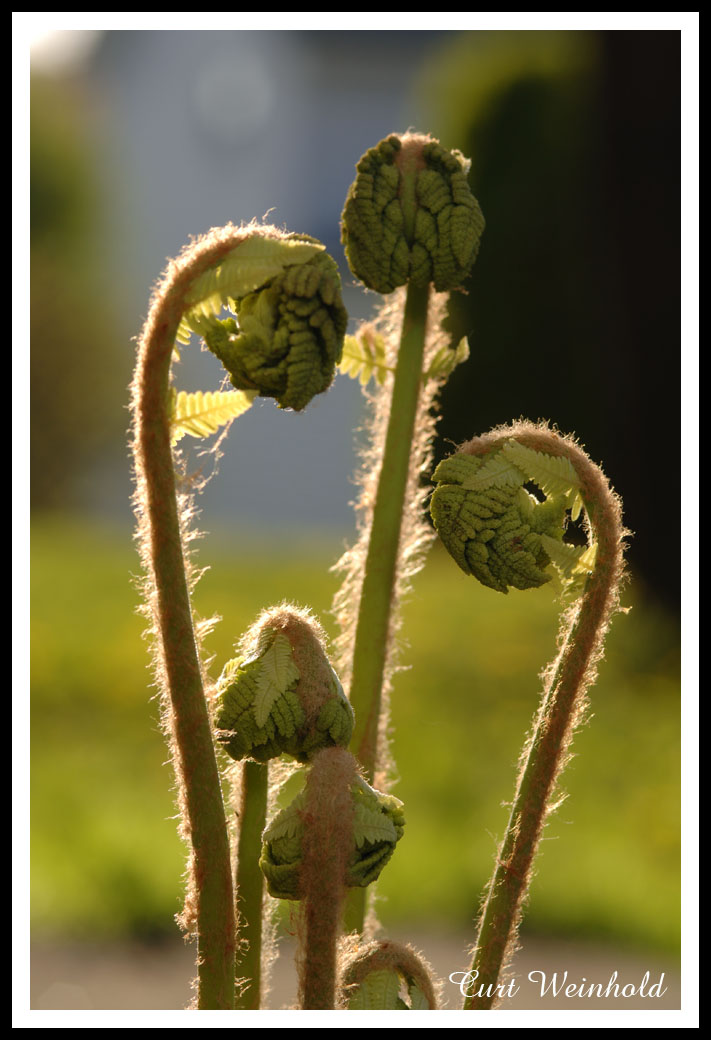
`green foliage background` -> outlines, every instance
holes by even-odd
[[[176,832],[171,770],[159,724],[159,705],[150,697],[148,659],[131,576],[139,567],[125,536],[49,515],[34,523],[32,541],[32,918],[35,935],[127,937],[171,932],[180,903],[184,852]],[[408,638],[392,701],[398,795],[405,802],[408,827],[378,886],[383,922],[469,930],[506,818],[501,802],[512,795],[517,755],[538,699],[536,675],[553,654],[558,607],[546,588],[501,596],[459,573],[436,545],[406,607],[403,631]],[[578,735],[563,787],[569,794],[546,831],[527,917],[527,928],[566,936],[608,938],[618,944],[673,951],[679,944],[679,668],[676,625],[632,588],[624,601],[634,609],[614,621],[598,684],[592,689],[592,721]],[[314,609],[333,636],[328,612],[336,581],[328,571],[338,554],[337,546],[291,544],[276,550],[246,533],[241,538],[213,535],[200,551],[199,564],[211,566],[196,588],[197,612],[224,617],[207,641],[215,679],[238,637],[264,605],[288,598]]]
[[[115,457],[115,446],[120,444],[126,427],[124,390],[129,377],[131,361],[125,345],[130,335],[120,314],[120,296],[111,284],[102,253],[106,219],[98,184],[97,157],[89,126],[90,106],[84,92],[72,85],[33,77],[31,86],[30,161],[31,252],[30,257],[30,389],[33,419],[30,432],[31,494],[32,509],[76,507],[86,489],[86,469],[99,458]]]

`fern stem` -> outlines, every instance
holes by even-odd
[[[402,516],[410,462],[415,418],[421,384],[429,294],[429,287],[418,288],[408,285],[400,344],[391,400],[390,410],[374,507],[357,620],[350,692],[350,699],[357,719],[351,743],[370,783],[374,780],[377,758],[381,696],[389,639],[391,605],[395,581]]]
[[[382,693],[391,633],[391,611],[395,587],[400,537],[412,450],[413,435],[422,379],[430,287],[418,288],[408,284],[396,369],[366,556],[355,632],[350,689],[350,698],[356,720],[351,746],[363,768],[366,779],[373,784],[377,767]],[[362,931],[365,917],[366,890],[356,889],[349,894],[346,916],[346,929]]]
[[[235,874],[236,908],[240,940],[236,962],[236,978],[248,981],[236,998],[235,1008],[257,1010],[261,1005],[262,974],[261,969],[264,876],[259,867],[262,834],[266,823],[269,775],[269,765],[246,760],[243,765],[236,870]]]
[[[353,755],[343,748],[333,747],[318,751],[313,760],[306,783],[305,823],[301,872],[302,902],[305,932],[303,938],[300,969],[300,1003],[303,1010],[333,1010],[336,998],[337,970],[337,947],[341,929],[341,912],[344,900],[347,865],[353,846],[353,804],[350,790],[357,772],[357,764]]]
[[[147,573],[147,597],[153,618],[156,641],[158,677],[166,697],[167,717],[183,821],[180,829],[191,845],[185,919],[196,932],[198,971],[197,1008],[202,1009],[231,1009],[234,1005],[235,923],[229,842],[219,774],[216,760],[193,619],[186,568],[183,521],[179,509],[169,430],[170,366],[179,323],[185,308],[185,298],[195,278],[221,259],[245,237],[245,232],[229,227],[206,236],[172,262],[156,292],[139,343],[136,371],[132,387],[133,442],[136,482],[135,502],[143,563]]]
[[[594,539],[598,545],[596,565],[578,602],[563,614],[559,654],[548,670],[541,703],[528,741],[524,748],[516,793],[481,917],[477,941],[472,961],[470,995],[465,998],[464,1010],[489,1010],[495,1004],[499,976],[514,948],[523,904],[531,878],[531,868],[560,774],[565,765],[574,730],[584,711],[586,690],[594,680],[610,618],[619,605],[618,595],[623,569],[623,532],[620,503],[600,470],[576,444],[548,429],[520,422],[502,433],[537,451],[569,458],[581,480],[581,493]],[[485,454],[500,438],[501,430],[475,440],[459,449],[476,455]]]

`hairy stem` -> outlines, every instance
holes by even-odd
[[[429,287],[419,288],[408,285],[400,341],[381,465],[377,487],[356,623],[350,690],[350,698],[356,719],[351,745],[370,784],[374,781],[377,763],[382,694],[391,628],[391,611],[395,586],[402,520],[411,460],[413,436],[421,385],[428,315]],[[366,890],[355,890],[349,896],[345,927],[362,931],[365,916]]]
[[[392,393],[390,412],[374,508],[357,621],[350,691],[350,698],[356,717],[356,724],[351,743],[369,781],[373,782],[376,767],[381,696],[387,651],[392,597],[395,580],[402,516],[408,477],[414,426],[422,375],[429,289],[408,286],[399,352]]]
[[[170,732],[183,821],[182,830],[191,847],[185,917],[198,935],[198,1009],[231,1009],[234,1004],[235,923],[229,842],[219,774],[216,760],[191,607],[184,548],[185,533],[178,503],[169,429],[170,366],[179,323],[185,308],[185,298],[195,278],[230,252],[246,236],[244,231],[228,227],[202,239],[172,263],[154,296],[139,344],[136,371],[132,388],[133,444],[137,490],[135,500],[143,562],[147,573],[147,596],[155,630],[157,671],[167,702],[167,725]]]
[[[423,996],[430,1010],[436,1010],[438,1006],[438,995],[430,966],[423,959],[412,947],[388,940],[378,940],[365,943],[359,942],[351,949],[345,948],[341,970],[338,1004],[344,1009],[348,1007],[349,1001],[355,991],[366,981],[369,974],[382,971],[397,972],[410,984],[415,985]]]
[[[303,1010],[332,1010],[336,997],[337,971],[336,952],[341,929],[341,913],[344,899],[347,864],[353,845],[353,805],[350,790],[357,771],[355,757],[344,749],[335,747],[319,751],[314,759],[306,784],[305,822],[301,879],[305,931],[301,959],[300,984],[301,1006]]]
[[[596,565],[577,604],[564,614],[558,655],[548,671],[541,702],[530,737],[524,749],[516,793],[483,910],[471,970],[473,978],[464,1009],[491,1009],[496,999],[498,979],[514,947],[522,906],[530,882],[531,868],[559,776],[567,760],[570,742],[585,705],[585,691],[594,680],[610,618],[618,606],[618,590],[623,571],[622,544],[624,533],[619,499],[614,495],[601,471],[574,442],[546,428],[520,423],[463,445],[461,450],[483,456],[503,438],[514,436],[521,444],[540,452],[569,458],[581,482],[581,493],[593,536],[598,545]]]
[[[240,939],[236,962],[236,979],[248,980],[235,1001],[235,1008],[257,1010],[261,1005],[262,974],[261,968],[263,904],[263,892],[264,880],[259,865],[262,835],[266,822],[269,774],[269,765],[245,760],[243,766],[235,881],[236,897],[236,908]]]

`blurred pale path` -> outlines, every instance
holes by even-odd
[[[500,1010],[578,1010],[582,1016],[589,1010],[671,1010],[681,1008],[681,989],[677,962],[669,956],[637,954],[589,944],[556,942],[527,936],[511,970],[520,992],[503,1002]],[[180,1009],[190,1002],[190,981],[194,966],[194,950],[177,939],[149,946],[115,944],[35,945],[32,955],[31,1008],[57,1010],[84,1009],[105,1010]],[[461,997],[457,986],[448,980],[451,973],[466,970],[468,937],[463,935],[410,933],[405,931],[391,936],[398,941],[408,942],[423,953],[443,985],[442,1009],[460,1009]],[[599,998],[553,996],[550,988],[542,998],[539,974],[530,982],[528,972],[544,972],[549,983],[557,972],[557,985],[567,970],[566,984],[602,984],[605,991],[615,971],[620,986],[631,985],[638,989],[645,975],[649,971],[648,989],[664,972],[663,987],[667,989],[660,998],[639,996]],[[293,940],[284,942],[275,965],[267,1008],[278,1009],[294,1007],[297,995]]]

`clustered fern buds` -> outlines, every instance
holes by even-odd
[[[460,287],[476,259],[485,222],[478,203],[467,183],[468,162],[457,152],[449,152],[433,139],[420,134],[390,135],[367,152],[357,164],[357,176],[348,193],[342,219],[342,239],[351,270],[368,287],[386,295],[407,282],[421,287],[433,281],[436,291],[447,291]]]
[[[506,593],[509,587],[520,589],[536,588],[554,579],[567,590],[578,589],[591,570],[594,560],[594,547],[577,547],[563,542],[567,511],[575,520],[580,511],[579,481],[569,460],[536,452],[510,440],[482,457],[464,452],[458,453],[438,464],[432,479],[438,482],[431,500],[431,514],[440,538],[457,564],[487,587]],[[526,482],[534,482],[547,497],[542,502],[523,487]]]
[[[306,763],[318,749],[333,745],[347,746],[353,730],[353,713],[339,680],[324,651],[324,633],[308,612],[289,607],[265,611],[247,635],[240,655],[226,665],[218,683],[215,723],[218,739],[233,759],[240,760],[246,757],[265,762],[284,753]]]
[[[284,605],[264,611],[242,639],[240,654],[226,665],[217,686],[215,713],[216,738],[234,760],[249,758],[263,763],[284,753],[309,766],[304,789],[274,818],[264,834],[260,865],[272,896],[297,900],[314,893],[313,878],[306,887],[304,880],[305,859],[327,855],[327,848],[314,852],[309,843],[320,829],[328,828],[336,800],[340,800],[337,828],[342,834],[337,842],[331,830],[318,846],[336,842],[342,867],[335,872],[340,887],[365,887],[378,877],[404,831],[403,805],[397,798],[374,791],[361,776],[354,756],[346,749],[354,728],[354,713],[325,652],[325,634],[309,611]]]
[[[380,793],[369,786],[363,778],[354,771],[354,778],[350,786],[350,799],[352,810],[352,823],[350,847],[346,855],[345,887],[364,887],[375,881],[392,855],[397,842],[403,834],[405,824],[402,802],[393,796]],[[278,898],[298,900],[304,896],[303,868],[305,831],[310,821],[319,811],[320,807],[307,800],[308,791],[304,790],[274,818],[264,833],[260,865],[265,876],[270,894]]]

